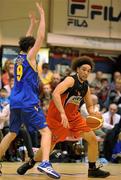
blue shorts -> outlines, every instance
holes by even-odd
[[[35,107],[20,109],[11,109],[10,114],[10,132],[15,132],[17,135],[22,124],[24,124],[28,130],[30,132],[45,128],[46,126],[47,128],[47,124],[44,113],[43,112],[40,107],[36,106],[33,106]]]

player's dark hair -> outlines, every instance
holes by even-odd
[[[34,46],[35,42],[35,38],[31,36],[27,36],[29,37],[24,37],[20,38],[19,43],[20,51],[27,52],[28,52],[28,50]]]
[[[94,62],[92,58],[87,56],[82,56],[72,61],[72,65],[71,66],[73,71],[77,71],[77,68],[82,66],[82,65],[86,64],[90,65],[92,70],[94,69]]]

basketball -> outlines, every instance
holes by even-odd
[[[94,115],[96,116],[89,115],[88,117],[87,115],[86,122],[87,124],[92,130],[96,130],[102,127],[103,123],[103,117],[100,115]]]

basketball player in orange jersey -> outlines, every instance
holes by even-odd
[[[88,76],[92,70],[94,65],[92,59],[86,56],[83,56],[73,61],[72,65],[72,69],[77,72],[75,73],[77,74],[70,76],[66,77],[55,89],[53,93],[53,99],[50,104],[48,111],[47,117],[47,121],[48,125],[52,132],[52,142],[53,148],[57,142],[63,141],[67,139],[76,139],[81,138],[81,137],[87,141],[88,145],[88,158],[89,162],[88,177],[99,178],[104,178],[110,175],[110,173],[102,170],[98,167],[97,169],[96,165],[96,161],[98,154],[98,145],[95,134],[94,133],[87,125],[85,120],[80,114],[79,110],[80,106],[83,102],[83,100],[86,104],[86,105],[89,115],[97,115],[101,114],[98,112],[94,112],[93,106],[87,80]]]
[[[38,28],[36,41],[34,37],[30,36],[31,32],[33,28],[33,24],[32,23],[28,32],[27,31],[27,36],[20,39],[19,43],[20,49],[21,52],[18,55],[15,62],[14,75],[14,87],[13,87],[10,99],[10,123],[9,127],[10,131],[2,140],[0,144],[0,160],[3,155],[4,155],[10,144],[15,138],[17,135],[22,124],[24,124],[28,130],[31,128],[39,131],[41,135],[41,143],[40,143],[42,154],[41,162],[38,166],[37,169],[42,172],[53,178],[58,179],[60,178],[60,176],[53,168],[50,162],[49,163],[49,158],[51,142],[51,132],[48,127],[47,124],[44,114],[39,104],[40,101],[39,96],[39,89],[40,83],[37,70],[36,55],[42,45],[44,39],[45,33],[45,18],[44,11],[42,7],[39,3],[35,3],[38,10],[40,16],[40,20]],[[35,164],[34,159],[32,159],[28,162],[27,166],[28,168],[33,167],[33,164]],[[0,176],[2,174],[1,170],[0,172]],[[25,173],[21,173],[18,171],[19,174]]]
[[[87,125],[85,120],[80,114],[79,110],[80,106],[83,102],[83,100],[86,104],[86,105],[89,115],[98,115],[101,113],[94,113],[93,108],[93,106],[90,94],[90,90],[88,86],[87,78],[91,71],[92,71],[94,64],[91,58],[90,58],[86,56],[83,56],[73,62],[72,67],[73,70],[76,71],[75,75],[69,76],[64,79],[60,84],[58,84],[53,93],[53,99],[50,103],[47,116],[47,122],[49,127],[52,132],[52,146],[51,151],[57,143],[66,140],[73,140],[81,138],[81,137],[85,139],[88,143],[88,158],[89,162],[88,177],[97,178],[104,178],[110,175],[110,173],[102,170],[98,167],[97,169],[96,165],[96,161],[98,154],[98,145],[96,137],[94,133]],[[27,163],[24,163],[18,170],[25,173],[29,168],[28,169]],[[41,155],[42,155],[41,151],[39,150],[35,156],[34,161],[37,161],[41,159]]]

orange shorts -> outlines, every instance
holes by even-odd
[[[52,133],[52,144],[56,144],[58,142],[66,140],[66,138],[71,137],[69,138],[76,139],[77,139],[81,137],[81,133],[86,132],[88,132],[92,130],[87,126],[86,121],[82,116],[81,118],[80,112],[79,112],[72,107],[72,105],[69,106],[65,108],[65,111],[69,122],[70,128],[64,128],[62,124],[61,123],[61,119],[60,114],[56,108],[52,105],[49,109],[48,111],[47,118],[47,122],[48,126],[50,129]]]

